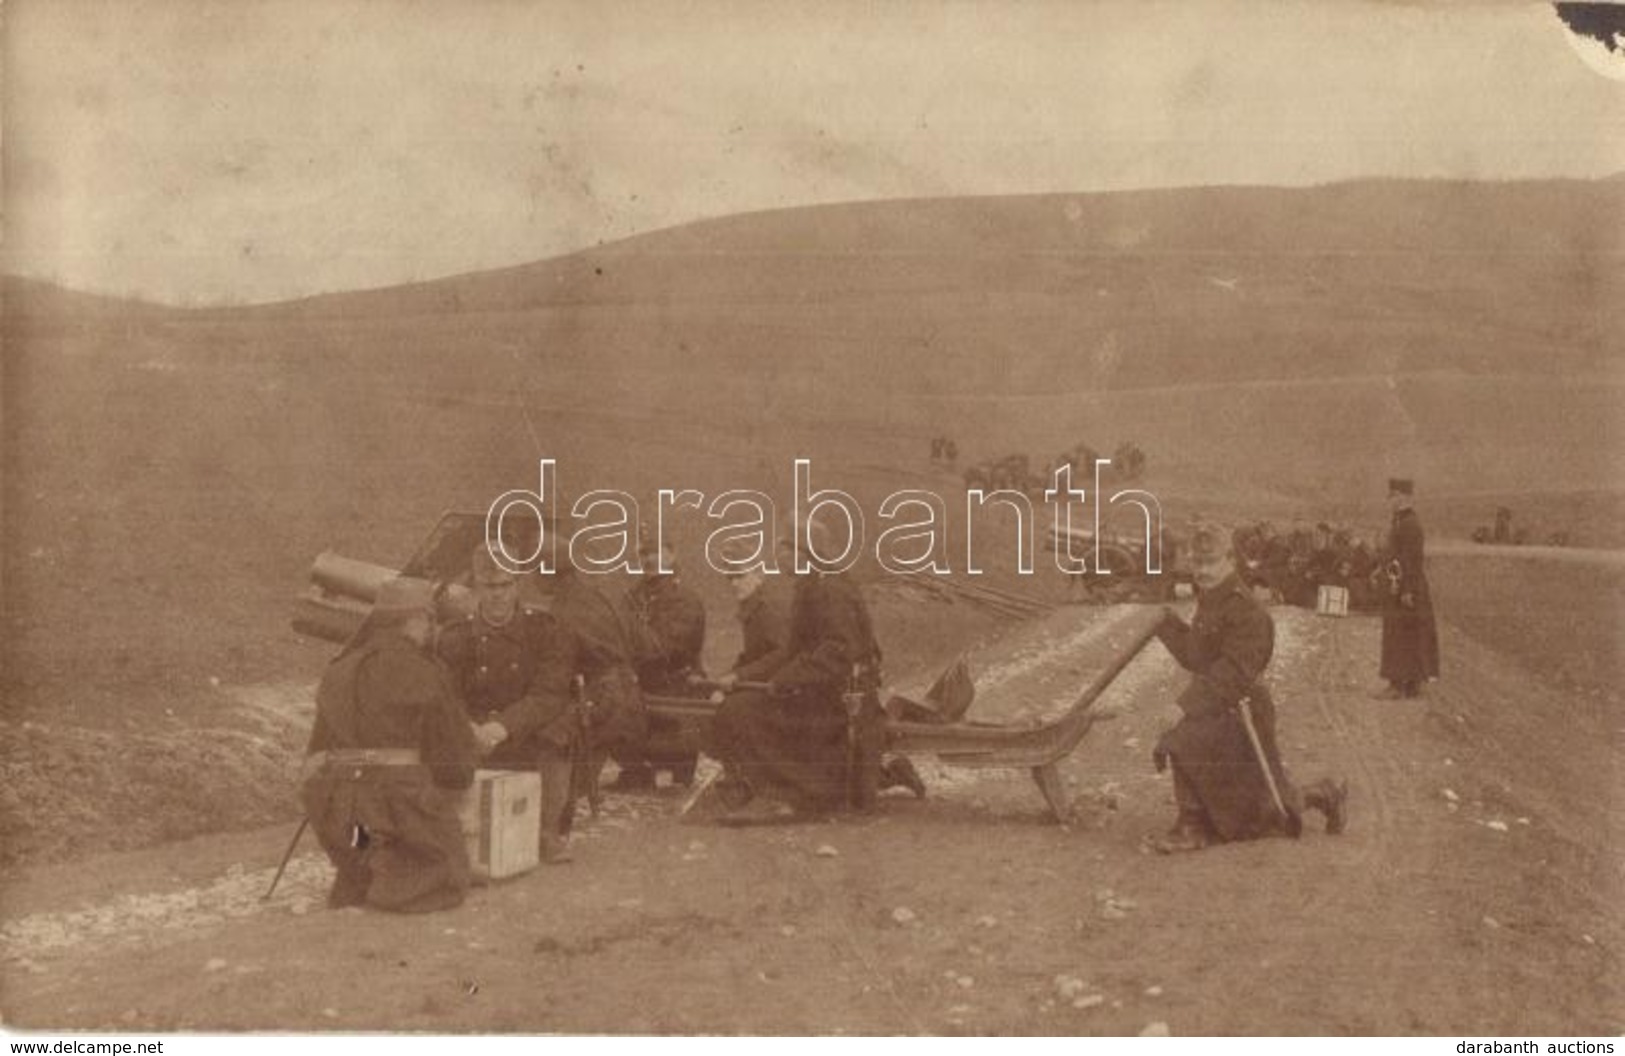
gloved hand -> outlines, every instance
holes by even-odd
[[[732,690],[737,684],[739,680],[736,672],[730,671],[719,676],[714,680],[715,684],[724,692]]]
[[[1415,608],[1415,595],[1409,592],[1405,592],[1400,595],[1400,604],[1402,608],[1409,610]]]

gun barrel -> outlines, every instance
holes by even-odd
[[[332,551],[324,551],[315,559],[310,574],[311,581],[327,592],[370,603],[374,600],[381,585],[398,574],[396,570],[386,566],[345,557]]]

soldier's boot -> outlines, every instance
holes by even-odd
[[[1325,819],[1325,832],[1330,835],[1340,835],[1346,827],[1348,786],[1346,781],[1335,783],[1328,779],[1320,779],[1304,789],[1303,795],[1305,807],[1321,812]]]
[[[695,778],[698,759],[697,755],[690,755],[670,762],[669,768],[672,778],[673,784],[684,787],[691,787]]]
[[[1173,854],[1204,849],[1211,841],[1209,827],[1205,817],[1199,811],[1182,807],[1174,824],[1165,835],[1148,840],[1150,848],[1161,854]]]
[[[569,831],[568,816],[573,814],[572,779],[573,767],[569,757],[544,757],[540,765],[540,773],[542,789],[540,807],[540,859],[545,864],[561,864],[572,860],[565,834]]]
[[[910,759],[899,755],[887,760],[882,764],[880,786],[881,790],[897,787],[907,788],[918,798],[922,799],[926,797],[927,789],[923,779]]]
[[[364,904],[373,877],[370,868],[363,864],[339,866],[326,900],[327,907],[331,909],[340,909]]]

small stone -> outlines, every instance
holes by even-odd
[[[207,972],[212,972],[219,971],[227,967],[228,963],[225,959],[219,958],[211,958],[205,963],[204,970]]]
[[[1501,923],[1491,916],[1486,915],[1482,917],[1482,923],[1487,927],[1493,930],[1501,927]]]
[[[1053,981],[1055,993],[1061,1000],[1072,1001],[1081,996],[1085,988],[1084,982],[1075,976],[1065,975],[1057,975]]]
[[[797,933],[797,929],[795,925],[791,924],[784,924],[779,929],[780,934],[785,937],[794,937]]]
[[[688,845],[687,850],[691,853],[703,852],[706,848],[704,842],[697,840],[693,840]]]
[[[1145,995],[1149,997],[1160,997],[1164,992],[1162,987],[1158,985],[1153,985],[1148,987],[1144,991]]]
[[[996,917],[992,915],[984,915],[977,918],[976,925],[983,928],[991,928],[998,926],[998,921]]]
[[[1595,940],[1593,936],[1587,933],[1581,935],[1581,938],[1584,943],[1588,945],[1595,945]]]
[[[1498,819],[1484,823],[1486,828],[1499,832],[1508,832],[1509,828],[1506,823]]]
[[[1072,1007],[1079,1009],[1086,1009],[1096,1007],[1105,1003],[1105,997],[1097,993],[1095,994],[1083,995],[1072,1001]]]
[[[1124,748],[1129,749],[1136,749],[1140,747],[1141,743],[1140,738],[1131,736],[1125,739],[1122,743]]]
[[[1455,803],[1459,802],[1459,795],[1451,789],[1445,787],[1441,793],[1444,798],[1451,803]]]
[[[1138,1036],[1145,1037],[1170,1037],[1170,1030],[1168,1024],[1162,1021],[1153,1021],[1140,1031]]]
[[[949,1007],[948,1012],[951,1015],[964,1015],[974,1011],[973,1006],[960,1004]]]
[[[1459,808],[1457,803],[1452,802],[1447,804],[1447,810],[1453,813],[1454,812],[1458,811]]]
[[[217,676],[210,676],[208,680],[210,686],[214,688],[219,688],[221,681]]]
[[[819,857],[831,858],[839,856],[839,850],[830,844],[822,844],[815,850],[815,855]]]
[[[1443,761],[1443,765],[1448,766],[1454,766],[1455,762],[1452,758],[1446,757]]]
[[[1516,819],[1516,823],[1522,826],[1527,826],[1531,824],[1529,817],[1520,817]]]
[[[971,944],[966,947],[967,952],[974,956],[979,957],[983,956],[985,951],[979,946],[974,944]]]
[[[1120,920],[1126,918],[1128,914],[1115,903],[1109,903],[1101,908],[1100,915],[1103,919],[1112,920]]]
[[[913,911],[906,907],[896,907],[891,913],[891,918],[893,922],[900,926],[905,926],[914,922],[917,918]]]
[[[956,980],[957,985],[964,989],[968,989],[974,987],[975,983],[974,977],[966,976],[959,976]]]
[[[336,1009],[329,1007],[322,1009],[321,1015],[327,1018],[334,1019],[338,1018],[339,1013]]]

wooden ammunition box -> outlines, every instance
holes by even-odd
[[[1317,605],[1316,610],[1318,614],[1332,616],[1346,616],[1348,612],[1348,590],[1343,587],[1323,585],[1318,588]]]
[[[478,880],[497,880],[527,872],[539,864],[539,823],[541,792],[540,778],[537,772],[478,770],[472,786],[464,795],[459,814],[474,877]]]

